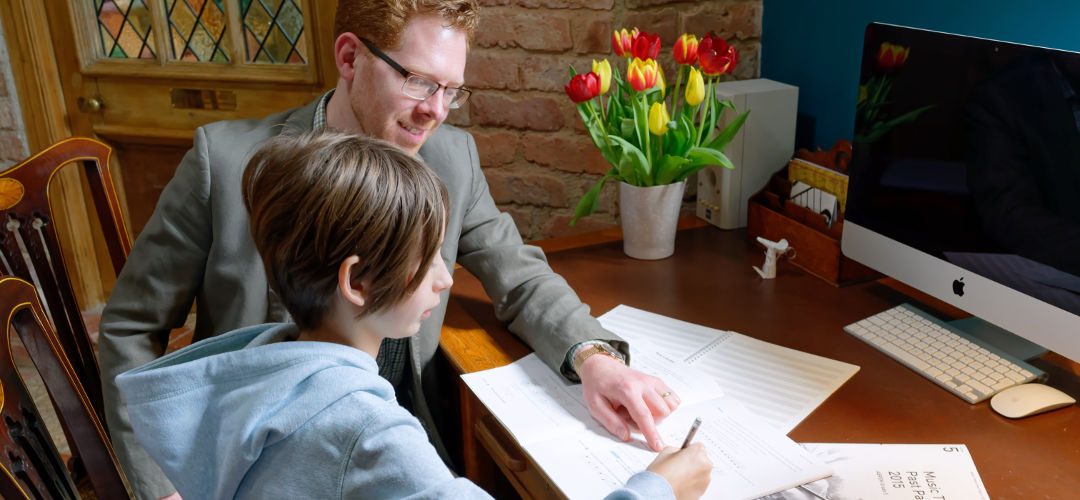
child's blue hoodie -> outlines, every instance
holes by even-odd
[[[154,458],[185,499],[267,498],[489,498],[485,492],[464,478],[454,477],[442,462],[416,418],[397,403],[392,386],[379,376],[375,360],[363,351],[333,343],[293,341],[299,334],[294,324],[273,324],[244,328],[197,343],[119,376],[116,381],[125,401],[138,440]],[[608,498],[674,498],[671,488],[662,477],[647,471],[633,475],[627,487],[613,492]]]

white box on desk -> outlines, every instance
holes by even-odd
[[[716,87],[717,97],[722,100],[732,100],[736,111],[727,110],[718,122],[718,128],[722,129],[740,113],[750,109],[750,114],[743,126],[724,151],[735,167],[732,171],[721,167],[707,167],[698,173],[698,200],[696,212],[698,216],[723,229],[732,229],[747,226],[748,199],[765,186],[770,176],[784,166],[793,155],[798,97],[798,87],[766,79],[720,82]]]

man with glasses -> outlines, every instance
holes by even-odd
[[[441,255],[450,269],[455,260],[481,279],[501,318],[553,369],[572,380],[581,379],[591,414],[617,437],[628,440],[631,427],[639,427],[655,451],[663,446],[654,422],[677,408],[678,398],[662,381],[631,369],[623,363],[629,347],[617,336],[603,329],[564,281],[551,271],[541,250],[524,244],[511,218],[497,210],[479,165],[474,140],[469,134],[442,123],[450,110],[465,104],[471,92],[463,85],[468,44],[478,23],[477,0],[340,0],[335,20],[334,57],[340,75],[336,87],[309,105],[256,120],[221,121],[197,129],[193,147],[182,161],[135,244],[102,316],[99,346],[108,423],[120,460],[139,498],[158,498],[176,491],[136,442],[114,382],[115,376],[163,355],[170,330],[183,324],[194,301],[197,313],[194,340],[199,340],[245,326],[289,319],[267,285],[265,273],[251,238],[240,191],[240,176],[252,151],[269,137],[324,128],[353,131],[386,140],[420,157],[443,179],[450,193],[451,208]],[[445,459],[429,400],[438,394],[431,361],[437,348],[447,297],[411,340],[386,340],[379,352],[380,373],[394,384],[399,401],[419,417]]]

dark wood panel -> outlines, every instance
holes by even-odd
[[[161,144],[143,141],[137,142],[124,142],[110,139],[110,143],[114,148],[119,165],[119,171],[122,178],[127,210],[126,218],[133,237],[137,237],[150,217],[165,186],[171,179],[181,159],[191,146],[190,142],[178,144],[172,142]]]

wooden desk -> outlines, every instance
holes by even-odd
[[[843,326],[911,299],[877,282],[838,288],[782,262],[776,280],[761,280],[750,266],[762,264],[763,252],[750,244],[745,231],[723,231],[709,226],[679,231],[675,257],[659,261],[637,261],[624,256],[619,242],[599,243],[604,238],[585,238],[589,245],[577,248],[562,241],[559,250],[548,253],[552,267],[563,276],[598,316],[620,303],[718,329],[733,330],[766,341],[861,366],[861,370],[789,434],[797,442],[898,443],[962,443],[967,445],[992,498],[1070,498],[1080,491],[1080,407],[1076,406],[1025,419],[1011,421],[992,412],[987,403],[970,405],[842,330]],[[458,271],[441,347],[451,368],[460,374],[500,366],[526,355],[530,351],[496,320],[490,303],[474,276]],[[549,498],[555,494],[541,473],[459,381],[463,458],[467,476],[486,487],[494,487],[500,470],[523,497]],[[1052,375],[1049,383],[1080,399],[1080,366],[1052,354],[1034,363]]]

